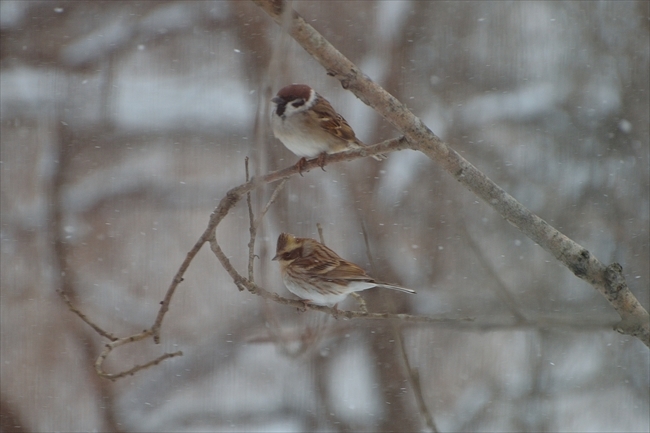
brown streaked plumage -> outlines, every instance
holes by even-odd
[[[343,259],[332,250],[314,239],[306,238],[298,238],[290,234],[282,233],[278,238],[276,254],[273,259],[280,262],[282,277],[287,289],[305,301],[316,304],[333,306],[344,299],[348,294],[368,289],[374,287],[386,288],[414,294],[413,290],[374,280],[361,268],[355,264]]]
[[[281,89],[272,100],[273,106],[271,117],[271,123],[274,134],[288,149],[298,156],[312,158],[324,153],[329,154],[367,146],[357,138],[353,130],[345,119],[335,111],[329,102],[310,87],[303,84],[292,84]],[[373,158],[380,160],[385,159],[385,155],[374,155]]]

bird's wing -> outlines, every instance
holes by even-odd
[[[365,272],[362,268],[341,258],[337,253],[324,245],[320,244],[315,248],[309,244],[305,244],[303,247],[305,255],[295,260],[291,263],[292,269],[303,273],[311,277],[316,277],[331,280],[350,280],[373,281]]]
[[[302,256],[296,259],[291,263],[292,269],[310,276],[318,276],[326,274],[337,267],[342,259],[333,251],[325,246],[314,241],[303,242],[303,246],[301,250]]]
[[[372,278],[368,276],[364,270],[355,264],[341,259],[338,264],[338,265],[327,272],[320,275],[323,277],[329,279],[336,279],[353,280],[373,282]]]
[[[312,109],[316,116],[319,123],[324,131],[339,138],[349,142],[358,142],[358,141],[353,130],[345,119],[335,111],[329,102],[323,98],[319,96],[319,99]]]
[[[338,265],[337,261],[333,260],[325,259],[317,259],[312,256],[301,258],[294,260],[291,264],[292,268],[297,269],[301,269],[303,273],[310,274],[316,274],[320,275],[325,273],[325,274],[336,268]]]

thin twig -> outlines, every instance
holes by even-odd
[[[183,276],[192,261],[203,245],[207,240],[209,233],[204,232],[203,234],[188,253],[185,258],[173,279],[171,284],[166,293],[164,299],[160,302],[161,306],[154,323],[151,329],[154,341],[157,345],[160,341],[160,330],[164,316],[169,309],[172,297],[179,284],[184,280]]]
[[[256,234],[257,226],[255,222],[251,201],[251,191],[247,191],[247,204],[249,216],[249,228],[250,240],[248,244],[249,253],[248,270],[248,276],[249,280],[254,281],[254,249]],[[249,182],[250,178],[249,175],[249,158],[245,156],[245,172],[246,182]]]
[[[289,178],[283,178],[280,182],[276,187],[273,192],[269,200],[265,206],[256,219],[255,224],[256,230],[259,226],[263,218],[266,214],[271,206],[277,199],[281,191],[285,185]]]
[[[92,321],[89,318],[73,305],[68,296],[60,289],[58,292],[70,310],[78,316],[86,323],[95,330],[98,334],[107,339],[111,341],[115,341],[119,339],[112,334],[104,330]]]
[[[285,178],[276,186],[269,200],[260,213],[257,218],[254,218],[250,200],[250,192],[247,193],[250,222],[249,232],[250,234],[250,239],[248,245],[249,249],[248,276],[249,280],[254,282],[253,274],[255,253],[254,255],[254,250],[256,239],[257,230],[270,207],[276,200],[278,196],[288,179]]]
[[[527,320],[526,316],[521,312],[516,302],[505,284],[498,273],[494,269],[480,249],[479,245],[477,243],[466,228],[466,224],[461,224],[462,229],[465,233],[465,237],[469,244],[470,248],[474,251],[476,256],[490,276],[496,281],[496,287],[495,291],[497,295],[515,317],[517,323],[525,323]]]
[[[372,272],[372,275],[377,275],[376,273],[376,269],[374,261],[369,244],[368,236],[366,228],[365,223],[362,217],[361,216],[360,222],[362,230],[362,233],[366,250],[366,254],[370,264]]]
[[[151,336],[152,334],[151,330],[145,330],[143,332],[119,339],[105,345],[104,349],[95,362],[95,369],[98,375],[111,380],[115,380],[136,373],[136,372],[158,364],[164,360],[170,358],[183,355],[182,351],[178,351],[173,353],[166,353],[153,360],[141,365],[137,365],[130,369],[119,373],[106,373],[103,369],[103,363],[112,350],[120,346],[142,340]]]
[[[426,424],[433,433],[438,433],[438,429],[428,408],[424,399],[418,368],[413,368],[410,364],[401,332],[395,324],[393,327],[395,338],[399,344],[400,350],[409,381],[417,401],[419,410],[424,419]]]
[[[321,244],[325,245],[324,237],[323,233],[323,229],[320,223],[319,222],[316,224],[320,242]]]

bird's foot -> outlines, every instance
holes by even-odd
[[[308,308],[309,305],[311,305],[311,302],[307,300],[301,300],[301,301],[303,305],[302,307],[297,307],[298,311],[303,312],[305,312]]]
[[[302,157],[295,165],[296,169],[297,168],[300,175],[301,176],[303,176],[302,172],[304,171],[307,161],[305,157]]]
[[[323,171],[325,171],[324,167],[327,154],[326,152],[322,152],[317,158],[318,164]]]

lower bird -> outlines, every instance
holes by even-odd
[[[350,293],[357,292],[376,287],[390,289],[412,294],[417,293],[413,290],[375,280],[357,265],[343,259],[332,250],[316,240],[308,238],[299,238],[283,232],[278,238],[276,254],[272,260],[277,260],[280,264],[283,281],[288,290],[300,298],[306,303],[329,306],[334,306],[346,298]]]

